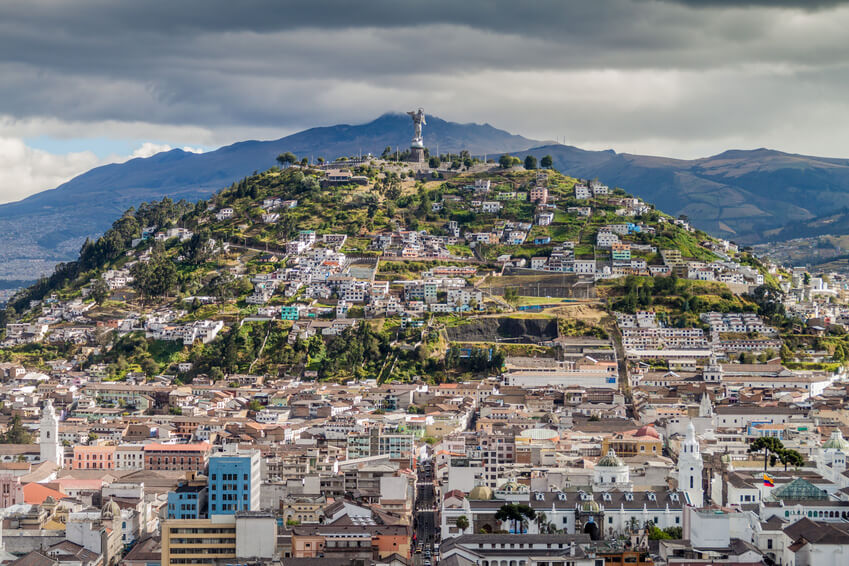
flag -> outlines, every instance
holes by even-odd
[[[767,474],[765,473],[764,472],[763,477],[764,486],[770,487],[774,487],[774,483],[773,479]]]

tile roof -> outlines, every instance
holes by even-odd
[[[209,443],[203,442],[202,443],[190,444],[162,444],[158,443],[145,445],[144,450],[145,452],[152,451],[172,451],[176,452],[207,451],[210,449]]]
[[[58,564],[58,561],[51,558],[37,551],[31,551],[31,552],[10,563],[10,566],[54,566]]]
[[[807,518],[803,518],[784,529],[785,534],[798,543],[803,539],[811,543],[818,544],[845,545],[849,544],[849,526],[840,523],[820,522],[816,522]]]
[[[28,504],[34,504],[41,505],[48,497],[52,497],[55,500],[63,499],[67,496],[59,491],[50,488],[42,484],[36,483],[29,483],[23,486],[24,498],[24,502]]]

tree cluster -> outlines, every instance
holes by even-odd
[[[31,300],[40,300],[90,271],[100,269],[121,257],[130,247],[133,239],[140,237],[142,228],[148,226],[167,227],[187,212],[193,209],[193,205],[181,200],[176,203],[167,197],[158,202],[144,203],[137,209],[131,208],[106,231],[101,237],[94,241],[87,239],[82,246],[79,257],[76,261],[58,264],[50,276],[40,278],[36,283],[15,295],[8,305],[15,312],[21,312],[27,308]]]
[[[6,432],[0,435],[0,444],[31,444],[33,441],[32,434],[23,427],[19,416],[15,415],[12,419]]]
[[[456,346],[452,346],[446,353],[445,358],[445,364],[446,368],[459,368],[465,371],[483,372],[487,370],[498,369],[502,367],[505,358],[503,353],[495,349],[483,348],[472,348],[470,352],[467,356],[463,357],[464,351]]]
[[[512,532],[517,533],[526,532],[526,525],[528,521],[533,520],[536,516],[536,512],[529,505],[517,503],[502,505],[495,514],[495,519],[503,523],[508,522],[512,524]]]
[[[518,157],[512,156],[508,154],[504,154],[499,157],[498,163],[501,168],[506,169],[516,166],[521,165],[522,161]]]
[[[178,282],[178,274],[174,262],[162,254],[156,254],[147,262],[138,261],[130,270],[133,280],[132,285],[145,299],[166,296],[174,289]]]
[[[319,371],[320,377],[328,377],[341,373],[363,377],[370,371],[376,373],[375,368],[384,361],[390,350],[390,345],[388,336],[375,332],[367,322],[363,321],[356,326],[345,330],[342,334],[333,337],[326,343],[326,355],[322,361]]]
[[[749,453],[755,453],[763,451],[764,455],[764,470],[767,470],[767,462],[770,466],[774,466],[779,462],[783,464],[786,470],[788,466],[800,467],[804,465],[804,458],[800,453],[794,450],[785,448],[783,444],[778,438],[770,437],[759,437],[750,444],[748,450]]]

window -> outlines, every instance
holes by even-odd
[[[767,547],[768,549],[772,549],[773,547],[773,540],[771,539],[767,539]]]

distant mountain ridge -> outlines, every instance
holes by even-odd
[[[730,150],[708,158],[687,160],[617,153],[613,150],[593,151],[530,139],[484,124],[459,124],[428,115],[424,135],[427,146],[443,153],[467,150],[475,154],[552,155],[555,167],[568,175],[599,179],[612,186],[620,186],[671,214],[685,214],[699,228],[746,244],[784,237],[805,235],[805,222],[849,207],[849,160],[797,155],[766,149]],[[95,168],[57,187],[17,202],[0,205],[0,229],[4,235],[0,248],[0,280],[27,280],[50,271],[55,263],[75,258],[85,238],[99,235],[126,209],[139,203],[164,198],[195,200],[203,198],[241,178],[274,165],[276,156],[288,150],[300,157],[333,159],[339,156],[382,152],[386,146],[407,148],[413,129],[408,115],[388,113],[366,124],[316,127],[276,140],[239,142],[201,155],[178,150]],[[817,225],[819,234],[829,226]]]
[[[784,238],[792,232],[797,237],[805,232],[804,222],[849,206],[849,159],[829,158],[792,154],[762,148],[753,150],[730,150],[711,157],[690,160],[617,153],[611,150],[589,151],[569,146],[549,145],[530,149],[528,153],[538,156],[551,155],[556,168],[574,176],[599,179],[610,185],[619,186],[672,214],[684,214],[697,226],[715,235],[732,239],[741,243],[754,243]],[[794,227],[792,231],[782,229],[789,224]],[[826,228],[817,226],[819,232]]]
[[[0,279],[34,279],[41,273],[49,272],[55,263],[75,259],[86,237],[98,236],[128,208],[144,202],[164,198],[196,200],[208,197],[218,190],[246,176],[273,166],[277,155],[289,151],[300,157],[309,156],[330,159],[362,153],[381,153],[386,146],[408,148],[412,132],[412,122],[407,114],[389,113],[365,124],[316,127],[277,140],[240,142],[203,154],[190,153],[177,149],[142,158],[95,168],[53,189],[41,192],[17,202],[0,205],[0,229],[4,235],[0,248]],[[483,124],[459,124],[428,115],[424,139],[442,152],[458,152],[464,149],[476,154],[514,152],[542,143]]]

